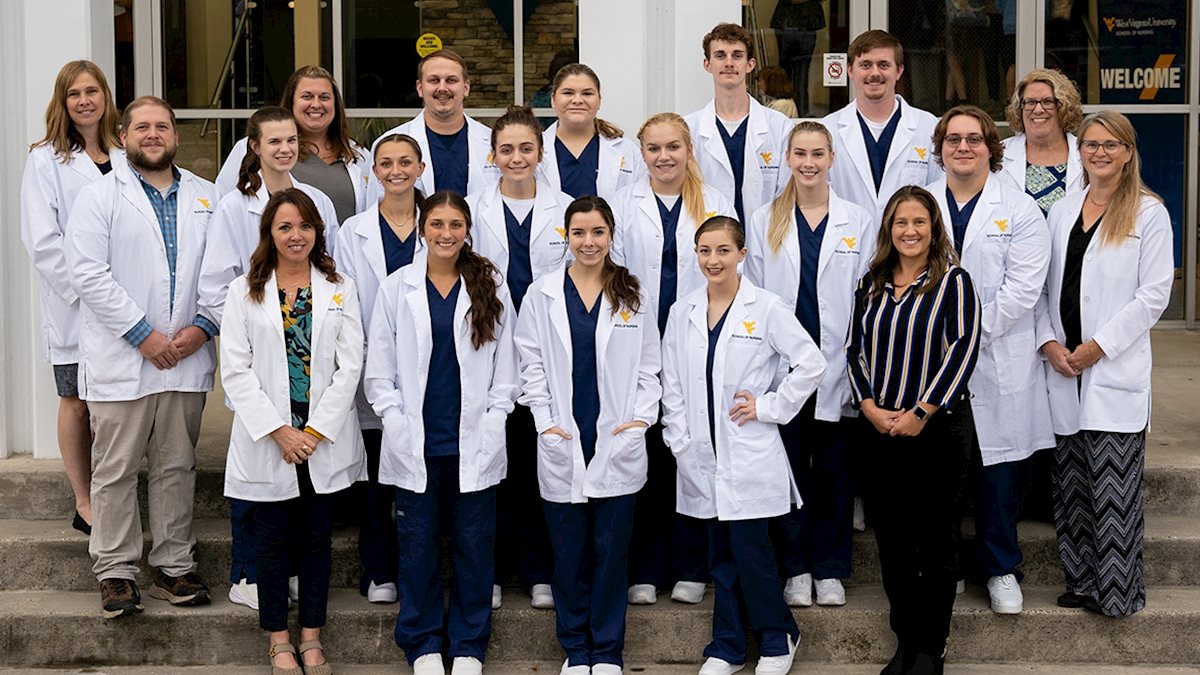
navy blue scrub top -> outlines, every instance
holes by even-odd
[[[591,309],[587,309],[569,273],[564,275],[565,298],[572,345],[572,385],[573,389],[572,404],[573,416],[579,431],[585,462],[589,463],[594,455],[598,434],[597,425],[600,408],[598,385],[596,342],[595,336],[601,302],[598,296]]]
[[[425,432],[425,457],[454,456],[459,454],[461,399],[460,370],[456,352],[455,339],[454,312],[460,290],[461,280],[457,281],[445,299],[428,278],[426,284],[431,326],[432,349],[427,376],[427,381],[422,413]]]
[[[960,210],[949,187],[946,188],[946,196],[954,240],[955,251],[961,256],[966,232],[970,219],[982,193],[978,193],[967,202]]]
[[[531,230],[533,215],[532,208],[523,221],[518,221],[506,203],[503,208],[506,226],[509,254],[506,276],[508,286],[515,308],[519,311],[524,297],[533,280],[530,253]]]
[[[731,136],[728,132],[724,124],[718,117],[716,125],[727,153],[733,173],[735,186],[734,195],[735,209],[740,223],[746,223],[743,211],[743,202],[742,189],[745,165],[745,145],[748,122],[748,115]]]
[[[817,296],[817,276],[822,242],[828,221],[828,213],[821,221],[815,230],[812,229],[800,209],[796,207],[795,212],[800,250],[800,280],[796,308],[796,316],[818,347],[820,347],[820,311]]]
[[[387,272],[389,275],[398,269],[411,263],[414,255],[416,238],[416,229],[414,229],[404,241],[399,238],[381,213],[379,219]]]
[[[467,194],[469,171],[469,158],[468,129],[466,123],[459,131],[451,135],[439,134],[427,128],[427,140],[430,151],[430,161],[434,170],[435,191],[450,190],[463,196]]]
[[[556,136],[555,141],[555,152],[562,191],[574,198],[586,195],[596,195],[599,158],[600,136],[595,134],[577,158]]]
[[[682,195],[677,199],[673,207],[668,209],[660,197],[655,194],[664,235],[660,277],[660,290],[658,304],[658,321],[660,336],[664,335],[670,309],[677,297],[678,266],[678,256],[676,236],[683,200]]]
[[[714,450],[716,445],[715,434],[715,421],[713,379],[714,362],[717,344],[726,319],[733,303],[731,302],[715,326],[708,331],[708,346],[706,366],[707,389],[708,395],[708,419],[711,438]]]
[[[881,133],[878,139],[875,138],[861,113],[857,113],[860,126],[865,142],[876,193],[879,190],[893,139],[901,116],[901,109],[898,104],[895,112]]]

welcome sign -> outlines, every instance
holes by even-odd
[[[1100,102],[1106,104],[1151,103],[1185,103],[1187,52],[1187,4],[1173,0],[1097,0],[1098,24],[1095,28],[1099,47]]]

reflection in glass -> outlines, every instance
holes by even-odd
[[[849,89],[845,87],[824,87],[822,53],[846,51],[851,37],[848,31],[849,14],[846,3],[827,0],[751,0],[745,4],[743,24],[754,36],[758,76],[752,87],[764,105],[769,105],[792,117],[820,117],[849,103]],[[794,105],[790,105],[782,99],[789,99]]]

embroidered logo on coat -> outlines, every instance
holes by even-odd
[[[628,323],[632,317],[632,313],[627,310],[620,310],[618,313],[621,318],[623,322]]]
[[[913,147],[914,150],[921,160],[925,160],[927,156],[927,147]]]
[[[841,240],[846,245],[849,250],[854,250],[857,244],[857,237],[842,237]]]
[[[565,227],[554,227],[555,230],[565,242],[566,238],[567,239]]]
[[[707,219],[712,218],[718,215],[717,211],[706,211],[705,214],[705,218]]]
[[[198,202],[206,209],[211,209],[211,200],[203,198],[198,198]]]
[[[999,220],[995,220],[994,222],[1001,233],[1006,233],[1009,226],[1008,219],[1001,219]]]
[[[756,321],[743,321],[742,323],[748,335],[753,335],[756,328]]]
[[[336,305],[340,307],[343,305],[343,296],[341,293],[337,293],[332,296],[332,302]]]
[[[764,152],[759,154],[760,155],[764,163],[768,165],[772,163],[773,156],[773,152]]]

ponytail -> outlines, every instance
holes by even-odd
[[[261,140],[262,125],[266,123],[290,121],[296,123],[290,110],[277,106],[266,106],[256,111],[250,118],[247,124],[247,142],[246,153],[238,170],[237,190],[247,196],[254,196],[262,185],[262,179],[260,175],[261,163],[258,153],[251,147],[249,143],[259,144]]]
[[[262,184],[262,179],[259,173],[261,166],[259,156],[247,145],[247,150],[238,171],[237,190],[248,197],[256,194]]]
[[[789,178],[784,189],[771,203],[769,222],[767,233],[767,243],[772,253],[778,253],[792,225],[792,212],[796,205],[797,191],[794,178]],[[833,141],[831,133],[822,123],[810,120],[806,120],[796,124],[789,134],[787,145],[788,151],[786,155],[790,155],[792,142],[796,135],[803,133],[816,133],[822,135],[825,139],[827,152],[833,153]]]
[[[666,124],[674,127],[681,135],[688,154],[681,194],[685,210],[697,227],[705,220],[706,208],[703,192],[704,182],[700,167],[696,159],[690,130],[684,118],[674,112],[665,112],[653,115],[644,122],[640,128],[637,137],[640,144],[647,129],[657,124]]]

